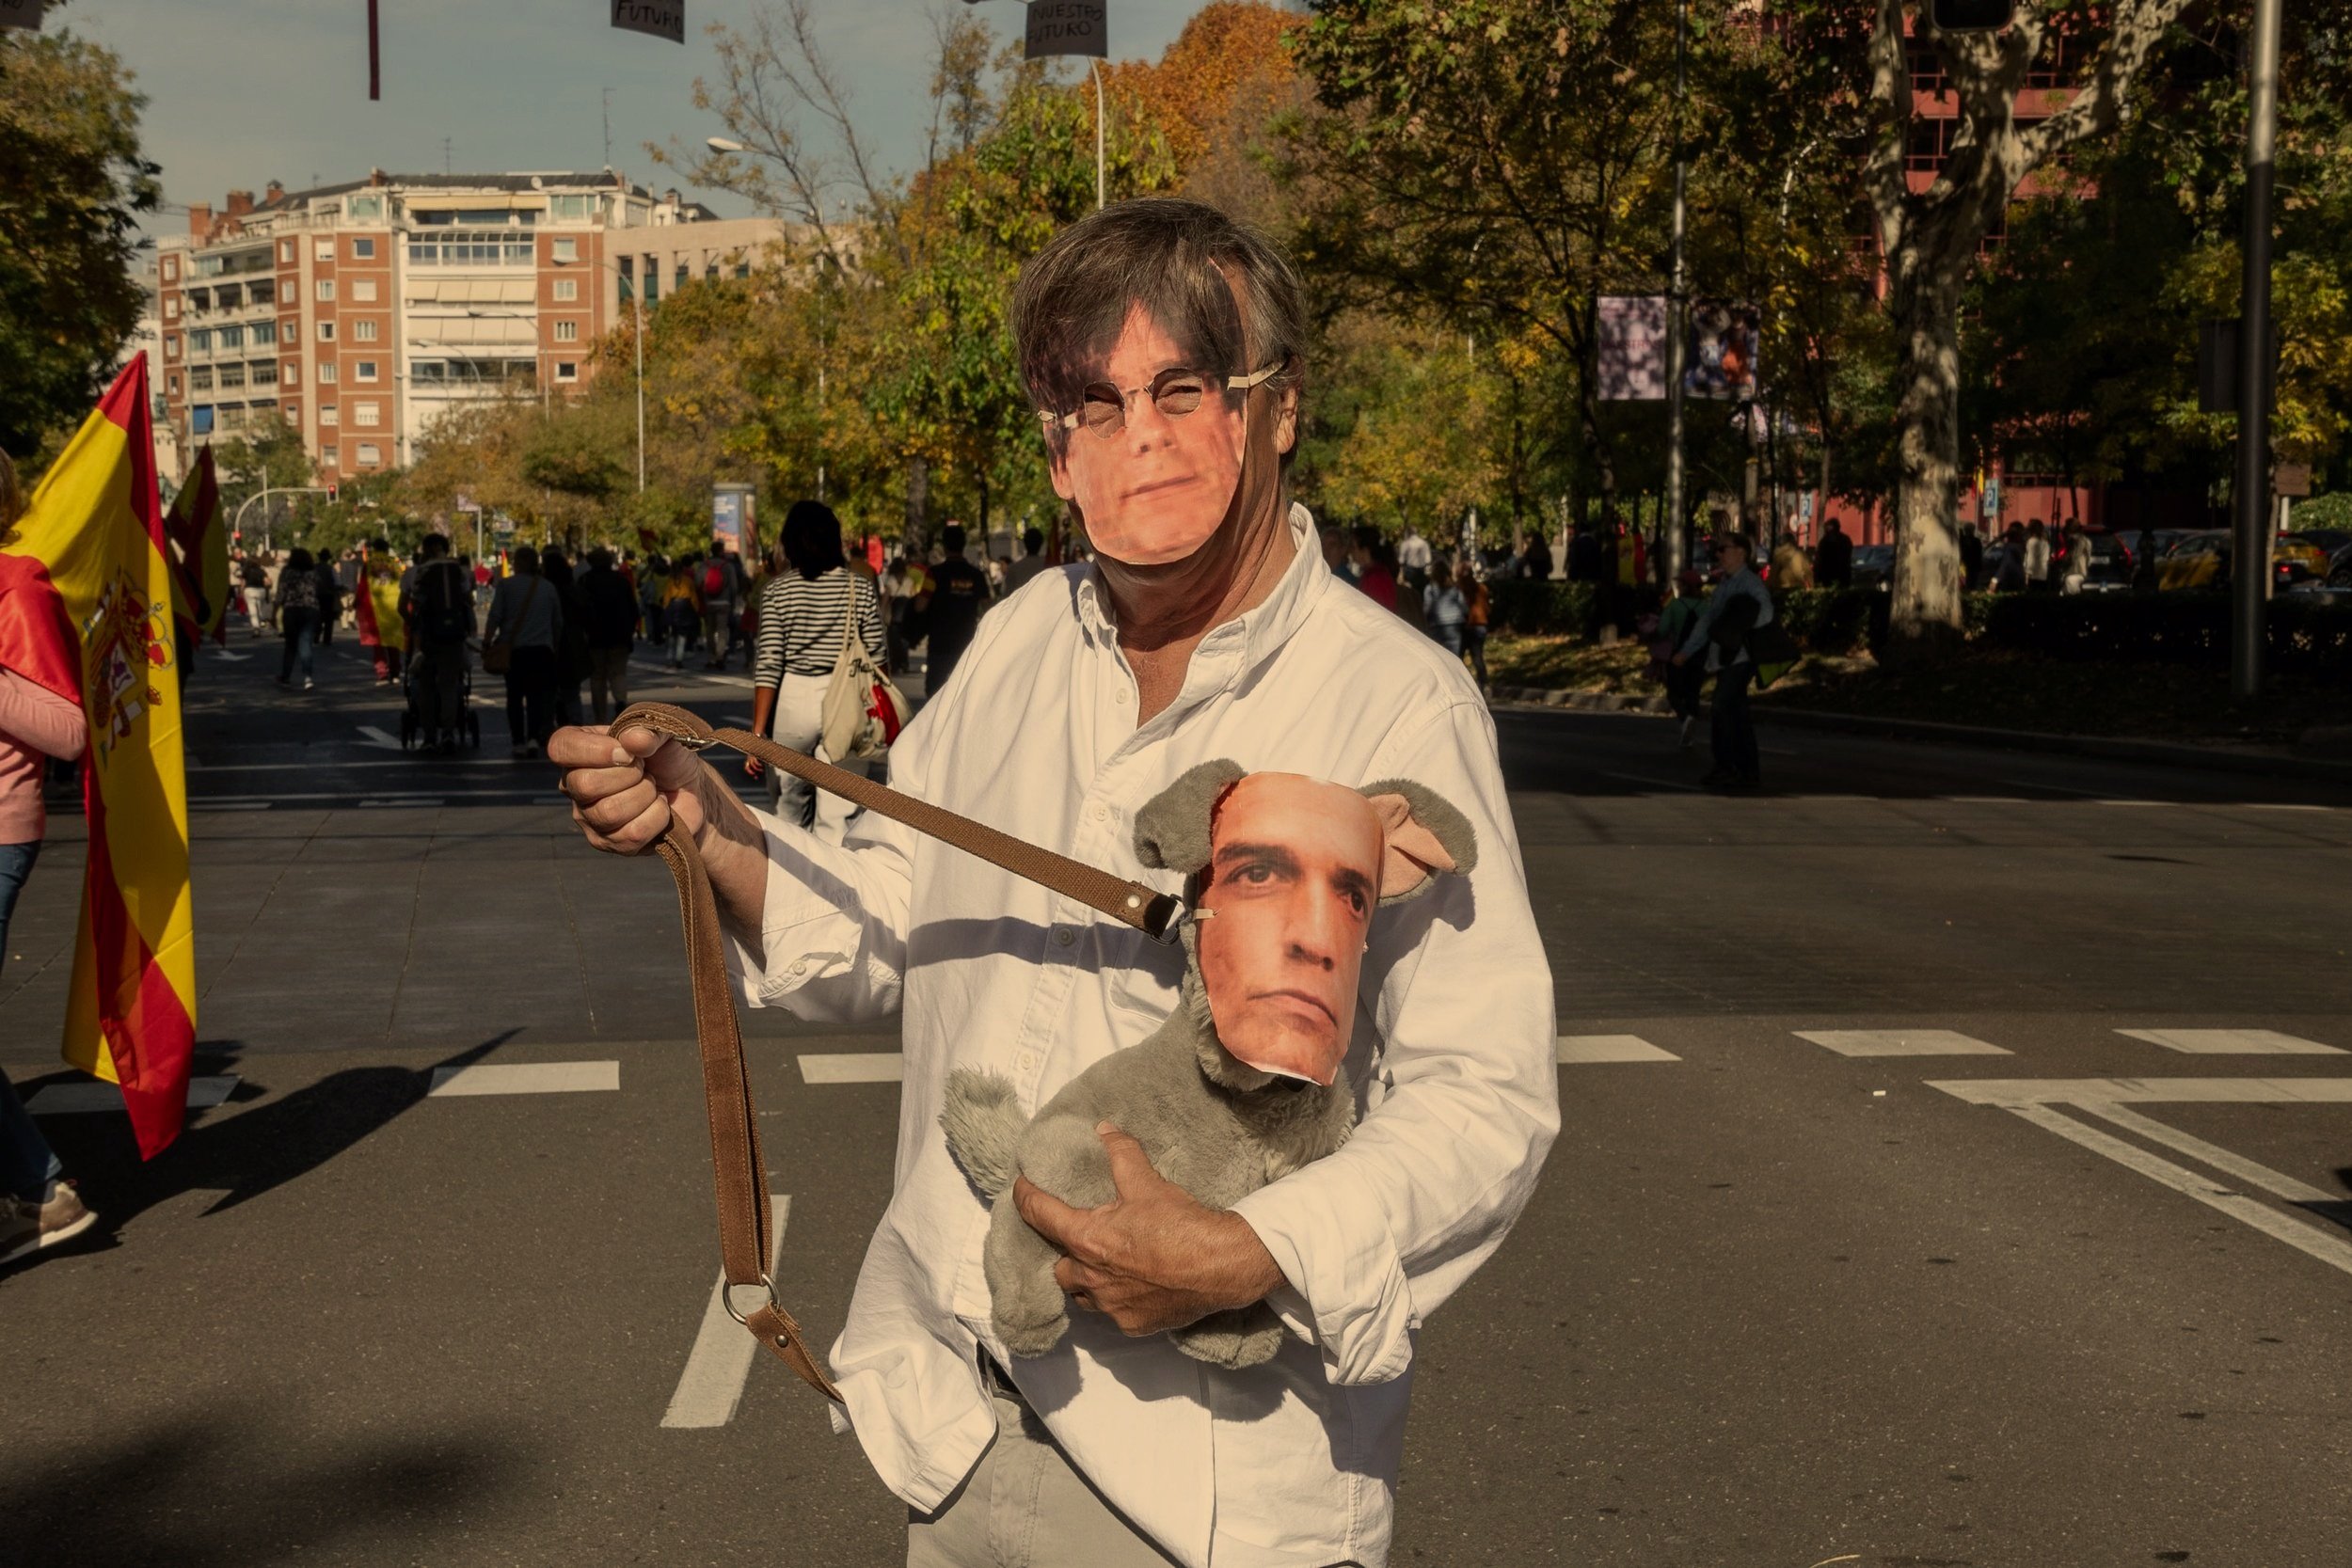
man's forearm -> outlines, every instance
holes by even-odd
[[[769,866],[764,831],[754,814],[707,763],[702,763],[696,792],[703,808],[704,825],[696,840],[723,925],[751,952],[764,958],[764,914]]]

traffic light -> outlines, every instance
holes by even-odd
[[[329,504],[335,504],[338,498],[339,486],[331,483],[326,488],[326,499]]]
[[[1997,31],[2010,24],[2014,9],[2013,0],[1931,0],[1931,11],[1933,27],[1942,32]]]

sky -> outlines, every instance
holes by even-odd
[[[366,177],[370,167],[405,172],[488,171],[594,170],[605,166],[604,90],[610,93],[612,166],[657,191],[679,182],[645,156],[644,142],[698,144],[722,127],[691,106],[695,76],[716,77],[717,57],[701,29],[712,22],[741,25],[760,0],[687,0],[686,45],[611,28],[608,0],[380,0],[382,100],[367,100],[366,0],[73,0],[50,13],[48,31],[70,29],[118,51],[150,99],[143,121],[147,155],[161,164],[167,202],[220,204],[230,187],[260,192],[274,178],[292,189]],[[918,159],[928,118],[928,0],[813,0],[819,41],[848,88],[853,116],[884,162],[903,171]],[[1110,50],[1114,58],[1155,57],[1205,0],[1109,0]],[[1004,39],[1017,38],[1024,15],[1019,0],[983,0],[974,8]],[[732,196],[687,191],[726,216],[749,210]],[[183,215],[164,213],[150,221],[153,232],[178,230]]]

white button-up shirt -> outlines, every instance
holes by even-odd
[[[1417,1325],[1491,1254],[1527,1200],[1558,1124],[1553,987],[1530,905],[1486,709],[1457,659],[1328,572],[1305,509],[1292,508],[1295,559],[1267,601],[1202,639],[1173,704],[1138,727],[1136,692],[1098,580],[1084,567],[1046,572],[985,616],[953,680],[905,730],[891,752],[892,783],[912,794],[1119,875],[1177,891],[1181,879],[1142,867],[1131,844],[1133,814],[1191,766],[1215,757],[1358,785],[1391,777],[1419,781],[1463,810],[1480,839],[1476,872],[1375,914],[1346,1066],[1362,1118],[1349,1144],[1238,1204],[1287,1279],[1271,1300],[1294,1333],[1272,1362],[1233,1372],[1186,1358],[1163,1335],[1128,1339],[1104,1317],[1081,1310],[1052,1354],[1016,1360],[994,1341],[981,1259],[989,1214],[949,1156],[937,1119],[949,1069],[981,1068],[1009,1079],[1031,1112],[1093,1062],[1147,1037],[1175,1006],[1184,954],[962,852],[869,814],[838,847],[770,818],[762,958],[729,943],[745,1000],[818,1021],[862,1022],[902,1010],[905,1063],[893,1197],[868,1249],[832,1364],[851,1424],[882,1481],[917,1510],[935,1509],[971,1470],[996,1430],[975,1351],[988,1345],[1079,1468],[1121,1513],[1188,1568],[1308,1568],[1386,1561]]]

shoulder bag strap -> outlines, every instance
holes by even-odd
[[[805,1342],[800,1325],[779,1301],[771,1275],[770,1198],[738,1021],[725,967],[715,898],[693,838],[674,818],[656,847],[677,884],[711,1137],[726,1311],[814,1388],[837,1402],[840,1396]],[[1181,903],[1145,884],[1124,880],[744,731],[711,727],[696,715],[674,705],[634,704],[615,718],[611,729],[648,728],[698,751],[723,745],[958,847],[1164,941],[1175,929]],[[738,1309],[733,1295],[738,1288],[759,1289],[766,1298],[746,1311]]]

